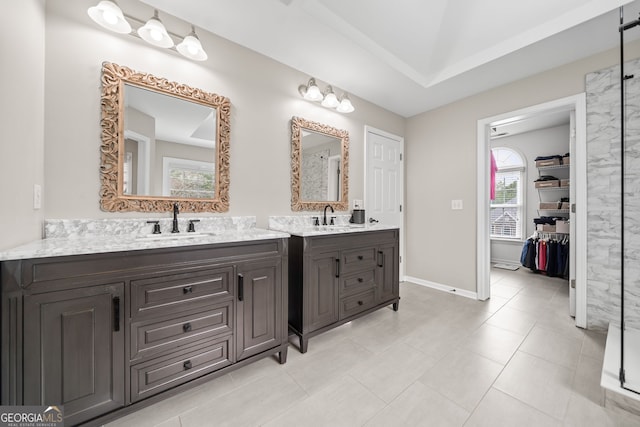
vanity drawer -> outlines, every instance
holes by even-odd
[[[341,320],[366,310],[376,305],[375,293],[375,289],[371,289],[371,290],[341,299],[340,304],[340,311],[339,316]]]
[[[184,351],[174,353],[168,356],[151,360],[131,366],[131,400],[134,402],[191,380],[198,377],[225,367],[231,365],[233,358],[231,351],[232,347],[232,337],[228,336],[217,340],[207,342]]]
[[[364,248],[360,248],[341,251],[341,274],[373,268],[376,266],[376,251],[375,247],[366,247]]]
[[[135,360],[175,349],[204,339],[211,338],[224,334],[230,334],[233,330],[233,302],[229,301],[220,305],[208,307],[204,310],[160,321],[156,320],[137,321],[131,323],[131,343],[130,348],[131,360]]]
[[[229,267],[199,270],[186,273],[171,274],[131,281],[131,317],[160,315],[172,312],[187,310],[199,306],[203,306],[232,295],[233,291],[233,267]]]
[[[343,276],[340,280],[340,296],[346,296],[365,291],[370,289],[374,289],[376,285],[375,279],[376,269],[374,268]]]

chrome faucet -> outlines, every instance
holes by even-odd
[[[324,208],[323,221],[323,225],[328,225],[327,221],[327,217],[326,212],[327,214],[327,208],[329,208],[331,209],[331,213],[334,213],[334,208],[330,205],[326,205]]]
[[[179,213],[179,207],[178,203],[174,203],[173,206],[173,218],[172,233],[179,233],[178,221],[177,216]]]

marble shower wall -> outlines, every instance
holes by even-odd
[[[621,256],[621,158],[620,135],[621,131],[620,78],[619,65],[586,75],[587,123],[587,243],[587,328],[606,329],[609,323],[620,324]],[[640,257],[640,59],[625,63],[625,75],[635,74],[636,78],[625,80],[626,125],[625,186],[625,259],[625,317],[628,327],[640,328],[640,267],[637,262]]]
[[[330,153],[329,148],[312,152],[303,151],[301,169],[302,173],[301,182],[301,200],[309,201],[320,200],[328,200],[328,160]]]

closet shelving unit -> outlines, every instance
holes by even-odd
[[[552,202],[558,201],[564,197],[568,198],[570,193],[569,181],[569,185],[537,188],[539,199],[539,203]],[[570,164],[557,164],[559,165],[537,166],[539,176],[546,175],[551,175],[555,176],[560,180],[569,179]],[[553,208],[542,208],[539,206],[538,211],[539,215],[569,218],[570,211],[569,209]],[[564,233],[552,232],[555,234],[560,235],[569,233]]]

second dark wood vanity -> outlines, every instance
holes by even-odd
[[[289,328],[299,337],[301,353],[307,352],[309,338],[391,304],[394,310],[398,310],[399,298],[399,229],[386,229],[373,231],[305,236],[292,235],[290,239],[289,260]]]

